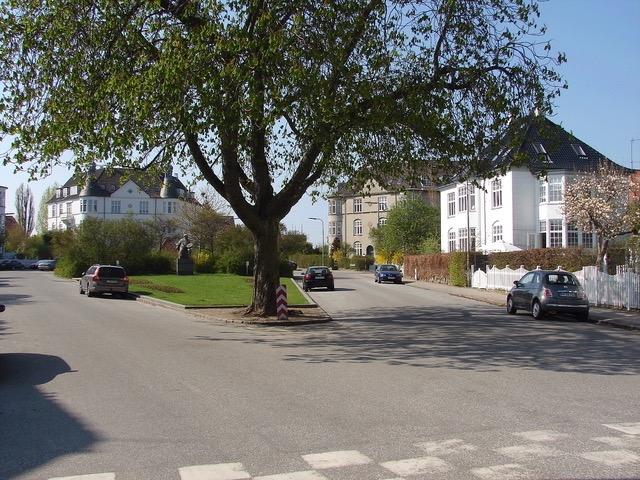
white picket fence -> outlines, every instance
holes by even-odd
[[[634,309],[640,308],[640,274],[635,273],[623,267],[618,267],[616,275],[612,275],[599,271],[596,266],[588,266],[574,273],[585,290],[591,304],[596,305],[611,306],[619,308]],[[517,270],[511,269],[508,265],[504,268],[487,267],[486,272],[482,270],[475,270],[472,275],[472,287],[477,288],[501,290],[507,291],[511,289],[514,282],[530,271],[521,266]]]

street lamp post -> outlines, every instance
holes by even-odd
[[[324,258],[325,242],[324,227],[324,223],[323,219],[316,217],[309,217],[309,219],[313,220],[317,220],[321,222],[322,226],[322,248],[321,253],[322,257],[322,263],[324,266]]]

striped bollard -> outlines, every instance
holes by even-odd
[[[287,296],[286,285],[279,285],[276,290],[276,300],[277,312],[278,320],[288,320],[288,315]]]

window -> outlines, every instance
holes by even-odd
[[[574,152],[579,157],[585,159],[587,158],[587,155],[581,145],[577,144],[571,144],[571,146]]]
[[[547,239],[546,235],[547,229],[547,221],[545,220],[541,220],[539,221],[540,243],[540,248],[546,248],[547,246]]]
[[[451,229],[448,232],[448,239],[449,251],[452,252],[456,250],[456,235],[455,230]]]
[[[177,202],[173,201],[165,201],[163,207],[163,213],[169,213],[167,214],[177,213]]]
[[[491,181],[492,199],[492,208],[498,208],[502,206],[502,186],[501,179],[495,179]]]
[[[499,224],[495,223],[492,227],[492,242],[496,242],[504,240],[503,239],[503,226]]]
[[[563,196],[562,177],[555,177],[549,179],[549,202],[559,202],[563,200]]]
[[[355,255],[360,256],[362,256],[362,244],[360,241],[356,241],[355,243],[354,241],[353,247]]]
[[[56,204],[52,205],[51,209],[52,213],[52,217],[55,217],[56,215],[56,205],[54,205]]]
[[[476,197],[475,186],[471,185],[468,186],[469,200],[469,208],[471,211],[475,211],[476,207]]]
[[[553,248],[556,247],[562,247],[562,241],[563,219],[549,219],[549,246]]]
[[[547,155],[547,152],[544,147],[541,143],[533,143],[532,145],[535,152],[539,155]]]
[[[64,212],[64,203],[61,203],[59,206],[59,213],[61,216]]]
[[[546,203],[547,201],[547,186],[545,181],[540,181],[539,184],[539,203]]]
[[[593,233],[584,231],[582,233],[582,246],[585,248],[594,248]]]
[[[471,244],[470,245],[470,249],[471,251],[475,251],[476,247],[476,229],[475,227],[471,227],[470,230],[470,240]]]
[[[336,222],[334,221],[329,221],[328,224],[328,234],[331,236],[335,236],[336,234]]]
[[[383,217],[378,219],[378,226],[381,226],[386,225],[387,221],[387,219]]]
[[[341,228],[341,222],[336,222],[336,236],[340,236],[342,235]]]
[[[362,199],[358,198],[354,198],[353,201],[353,213],[361,213],[362,211]]]
[[[361,236],[362,234],[362,222],[360,219],[356,219],[353,223],[353,234],[356,236]]]
[[[97,200],[95,199],[82,199],[80,202],[80,209],[81,213],[93,212],[97,212]]]
[[[119,214],[121,211],[121,203],[118,199],[118,201],[112,200],[111,203],[111,213],[114,214]]]
[[[458,188],[458,210],[459,212],[463,212],[467,210],[467,189],[466,185]]]
[[[144,201],[140,201],[139,206],[139,213],[144,214],[148,214],[149,212],[149,202],[146,200],[142,200]]]
[[[448,216],[451,217],[455,215],[455,192],[452,192],[447,194],[448,209]]]
[[[72,202],[67,202],[66,207],[67,211],[67,215],[73,214],[72,213]]]
[[[385,196],[379,196],[378,199],[378,210],[381,211],[386,211],[387,209],[387,197]]]
[[[579,234],[577,226],[574,224],[568,223],[567,226],[567,246],[569,247],[574,246],[578,246],[578,242]]]
[[[468,246],[467,230],[466,228],[462,228],[458,230],[458,242],[459,250],[464,251],[466,251]]]
[[[337,213],[336,200],[331,199],[330,201],[329,199],[329,214],[335,214]]]

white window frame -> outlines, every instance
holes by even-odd
[[[465,186],[460,186],[462,187],[458,187],[458,212],[465,212],[467,209],[467,187]]]
[[[378,196],[378,211],[387,211],[388,207],[387,200],[387,196]]]
[[[496,222],[492,225],[492,242],[496,242],[504,240],[503,239],[503,227],[500,223]]]
[[[336,222],[334,221],[329,221],[328,224],[328,234],[331,236],[335,236],[336,234]]]
[[[448,244],[449,252],[453,252],[456,251],[456,232],[452,227],[448,232]]]
[[[580,233],[577,225],[573,224],[567,222],[567,247],[575,247],[579,245]]]
[[[475,211],[476,209],[476,193],[475,186],[473,185],[469,185],[468,187],[469,201],[469,207],[470,211]]]
[[[563,219],[549,219],[549,227],[548,240],[550,248],[561,248],[563,245]]]
[[[360,198],[354,198],[353,201],[353,213],[362,213],[362,199]]]
[[[383,226],[387,224],[387,218],[385,217],[380,217],[378,220],[378,226]]]
[[[354,253],[357,256],[362,256],[362,243],[359,241],[355,241],[353,245]]]
[[[329,202],[329,214],[336,214],[337,212],[337,203],[335,199],[330,199]]]
[[[563,192],[563,177],[551,177],[548,181],[548,202],[553,203],[562,202],[564,197]]]
[[[463,251],[467,251],[468,245],[468,231],[466,227],[464,228],[459,228],[458,231],[458,250]]]
[[[121,201],[119,200],[111,200],[111,214],[120,214],[121,212]]]
[[[67,214],[67,215],[71,215],[73,211],[73,206],[72,208],[73,203],[71,202],[67,202],[67,208],[66,206]]]
[[[542,179],[539,183],[539,203],[547,203],[547,183],[543,180]]]
[[[362,236],[362,220],[360,219],[355,219],[353,223],[353,235],[356,236]]]
[[[455,216],[456,212],[456,205],[455,192],[449,192],[447,195],[447,209],[448,217],[452,217]]]
[[[139,203],[139,213],[142,214],[148,214],[149,212],[149,201],[147,200],[140,200]]]
[[[492,208],[501,208],[503,204],[502,201],[502,179],[496,178],[491,181],[492,201]]]

